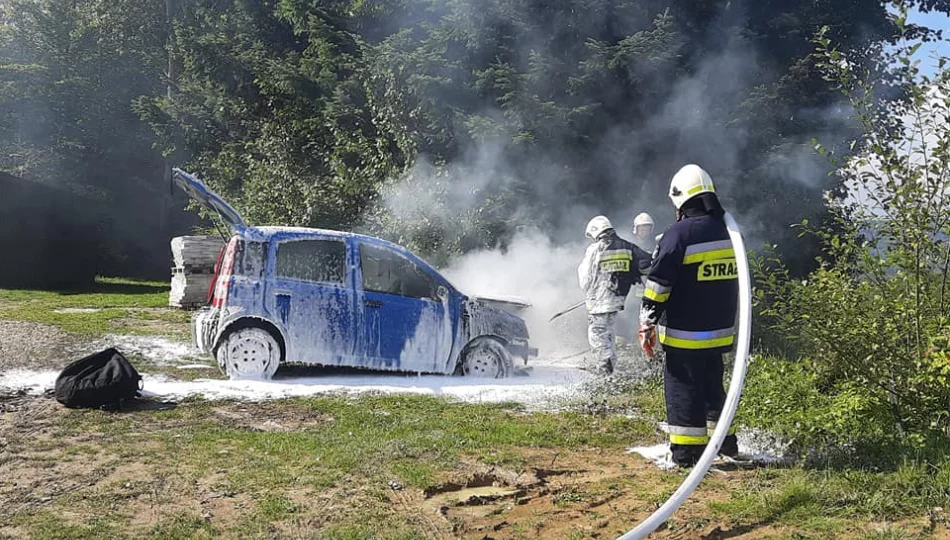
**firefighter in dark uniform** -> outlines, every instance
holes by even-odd
[[[664,383],[670,444],[673,461],[679,466],[692,467],[703,452],[718,419],[725,401],[723,385],[723,354],[733,348],[738,289],[738,277],[735,255],[723,218],[724,212],[716,195],[711,177],[698,165],[686,165],[672,178],[669,195],[676,209],[676,222],[661,236],[656,254],[648,274],[641,306],[639,340],[646,354],[653,357],[659,340],[666,355]],[[731,429],[719,452],[734,458],[738,453],[735,431]]]

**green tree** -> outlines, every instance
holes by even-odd
[[[395,180],[412,190],[464,184],[479,146],[490,145],[501,166],[491,167],[498,180],[471,199],[471,214],[483,217],[502,207],[492,226],[470,218],[475,230],[462,230],[445,224],[437,208],[417,215],[374,219],[375,230],[426,249],[457,250],[469,245],[489,246],[503,240],[529,215],[533,223],[559,228],[578,218],[564,208],[583,207],[631,213],[646,203],[661,204],[669,176],[683,163],[697,161],[713,171],[728,201],[758,237],[789,244],[795,236],[788,226],[803,219],[820,220],[825,214],[825,192],[838,188],[827,164],[813,152],[811,137],[822,134],[833,147],[850,131],[846,105],[817,69],[809,39],[821,25],[831,25],[847,50],[861,50],[897,34],[882,5],[867,0],[846,5],[831,1],[801,7],[779,2],[653,2],[614,0],[535,2],[527,0],[453,1],[441,2],[401,1],[387,12],[400,26],[370,42],[364,54],[374,115],[407,157],[420,156],[439,167],[434,180],[410,168]],[[800,273],[812,260],[807,249],[793,264]]]
[[[189,3],[176,22],[171,46],[183,66],[171,95],[139,100],[139,112],[155,127],[170,152],[178,139],[194,168],[256,224],[284,224],[344,228],[353,226],[375,194],[378,185],[403,158],[370,120],[365,93],[357,74],[361,66],[359,39],[346,29],[348,2],[267,1],[255,2],[236,0],[232,2],[202,1]]]
[[[152,94],[162,89],[164,52],[161,32],[143,32],[142,28],[161,28],[164,15],[160,5],[140,0],[103,1],[99,0],[15,0],[2,7],[0,39],[0,170],[61,187],[86,196],[97,207],[82,209],[99,215],[106,244],[102,271],[164,267],[168,233],[165,226],[168,187],[161,182],[161,155],[152,148],[154,135],[132,110],[132,101],[142,94]]]
[[[802,280],[793,279],[778,259],[758,261],[758,303],[765,320],[796,354],[790,361],[772,359],[760,368],[766,383],[758,386],[759,392],[782,394],[776,373],[795,372],[815,394],[824,395],[812,414],[799,417],[772,413],[770,422],[781,431],[799,430],[803,442],[819,439],[836,445],[845,442],[865,443],[864,450],[883,441],[918,447],[950,437],[950,341],[950,292],[947,281],[950,256],[950,137],[946,128],[950,119],[950,74],[945,57],[936,60],[937,74],[931,77],[920,72],[919,61],[912,58],[920,42],[909,38],[892,51],[883,53],[879,70],[856,63],[823,32],[819,38],[821,67],[852,105],[862,130],[850,145],[856,154],[839,158],[838,172],[849,194],[832,206],[835,228],[825,229],[806,223],[804,231],[818,240],[822,249],[818,269]],[[896,99],[889,90],[896,86],[904,91]],[[895,22],[903,27],[903,14]]]

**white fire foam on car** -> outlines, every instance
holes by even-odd
[[[470,403],[515,402],[537,407],[544,407],[562,402],[576,395],[592,375],[576,369],[556,366],[536,366],[528,376],[517,376],[505,379],[489,379],[436,375],[395,375],[370,372],[363,374],[330,374],[302,377],[284,378],[279,376],[269,381],[201,379],[190,381],[177,380],[161,375],[143,374],[143,386],[148,395],[168,399],[179,399],[195,395],[210,400],[231,399],[257,401],[335,393],[354,394],[371,392],[384,393],[406,393],[442,396]],[[58,372],[19,369],[0,374],[0,392],[23,390],[38,394],[53,387]]]

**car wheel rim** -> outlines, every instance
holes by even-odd
[[[469,355],[465,364],[464,374],[469,375],[483,377],[496,377],[498,372],[498,357],[489,351],[483,350],[476,350]]]
[[[272,360],[272,348],[263,340],[248,336],[240,339],[229,345],[228,361],[230,366],[229,373],[239,377],[260,377],[264,375]]]

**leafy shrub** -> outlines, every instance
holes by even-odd
[[[882,55],[884,59],[877,68],[859,68],[820,34],[817,40],[824,71],[849,100],[862,133],[850,146],[854,153],[844,161],[832,155],[839,165],[838,174],[849,196],[829,203],[834,220],[833,227],[815,227],[803,222],[802,233],[818,239],[822,247],[817,269],[804,279],[793,279],[779,258],[767,250],[752,264],[757,286],[755,301],[759,322],[767,327],[765,346],[789,355],[787,360],[766,356],[752,369],[746,403],[750,420],[793,435],[809,446],[847,445],[863,452],[883,452],[895,445],[923,449],[950,436],[950,288],[947,283],[950,266],[950,77],[943,58],[937,60],[938,74],[933,77],[922,75],[913,56],[919,46],[911,44]],[[902,90],[895,98],[893,88]]]

